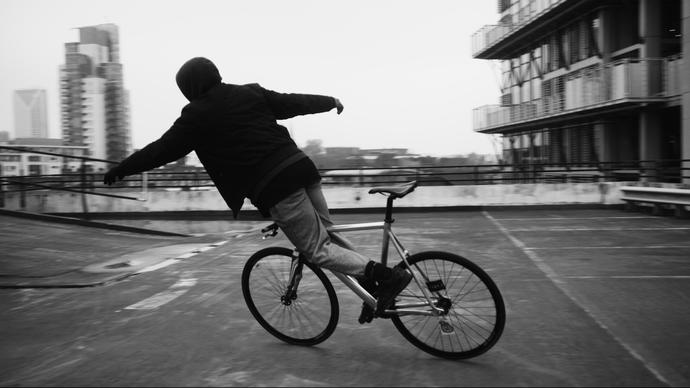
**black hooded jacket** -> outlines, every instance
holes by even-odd
[[[335,107],[335,98],[326,96],[302,94],[283,94],[266,89],[257,84],[237,85],[222,83],[218,70],[212,62],[204,58],[193,58],[182,66],[176,77],[177,85],[190,102],[183,108],[180,116],[168,130],[157,140],[129,156],[115,168],[118,175],[130,175],[153,169],[183,157],[194,150],[222,196],[237,218],[245,198],[250,198],[255,205],[265,212],[266,208],[282,198],[276,198],[276,192],[268,196],[264,193],[268,187],[275,191],[277,181],[295,177],[295,171],[288,173],[289,167],[300,166],[307,168],[318,176],[313,164],[292,140],[286,128],[275,121],[302,115],[329,111]],[[294,188],[278,185],[278,191],[289,191]],[[291,192],[280,192],[279,196],[287,195]],[[270,198],[268,202],[259,198]]]

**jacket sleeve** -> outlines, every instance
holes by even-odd
[[[177,160],[194,150],[198,136],[195,132],[195,127],[192,123],[186,116],[185,108],[180,116],[169,129],[157,140],[152,142],[140,150],[134,153],[121,162],[116,168],[118,172],[123,175],[132,175],[153,169]]]
[[[328,96],[305,94],[290,94],[280,93],[267,89],[255,84],[255,86],[261,89],[270,108],[278,120],[286,119],[301,115],[320,113],[329,111],[335,107],[335,98]]]

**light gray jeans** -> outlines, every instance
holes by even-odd
[[[321,184],[317,183],[304,189],[300,189],[269,209],[272,218],[297,250],[304,254],[307,259],[318,266],[354,276],[363,276],[365,267],[370,260],[366,257],[354,251],[351,243],[339,233],[329,234],[326,228],[333,225],[330,219],[327,203],[321,189]]]

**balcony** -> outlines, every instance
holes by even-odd
[[[486,105],[473,109],[473,129],[478,132],[495,133],[510,129],[515,129],[553,121],[566,120],[572,113],[577,113],[579,117],[588,112],[593,114],[608,109],[618,109],[648,103],[669,101],[671,97],[680,95],[681,81],[682,58],[676,56],[662,59],[626,59],[610,63],[604,66],[591,67],[569,73],[556,79],[553,93],[525,103],[510,105]]]
[[[568,1],[565,0],[532,0],[525,2],[526,1],[515,2],[504,14],[501,24],[497,25],[486,25],[472,35],[472,53],[473,57],[487,59],[491,58],[501,51],[498,47],[509,37],[520,32],[525,31],[527,26],[534,25],[536,21],[542,19],[555,9]],[[526,35],[519,40],[526,41],[529,34],[525,32]],[[581,6],[577,1],[572,7]],[[532,33],[539,34],[538,30]]]

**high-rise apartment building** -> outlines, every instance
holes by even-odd
[[[48,138],[48,133],[47,112],[46,91],[37,89],[28,89],[26,90],[16,90],[14,93],[14,117],[15,137],[20,138]]]
[[[499,22],[483,27],[473,35],[473,58],[500,61],[501,71],[501,98],[499,104],[474,108],[474,130],[482,133],[499,135],[503,142],[503,160],[516,170],[547,171],[550,167],[575,169],[579,166],[621,166],[620,171],[603,170],[612,178],[632,176],[643,180],[681,182],[681,160],[685,158],[685,184],[690,182],[690,6],[690,0],[498,0]]]
[[[131,151],[131,138],[129,122],[129,99],[123,84],[122,64],[120,63],[118,27],[112,23],[79,28],[79,42],[70,42],[65,44],[65,63],[60,68],[63,143],[68,146],[88,146],[90,157],[118,161],[124,159]],[[94,165],[95,168],[103,168],[105,165]]]

